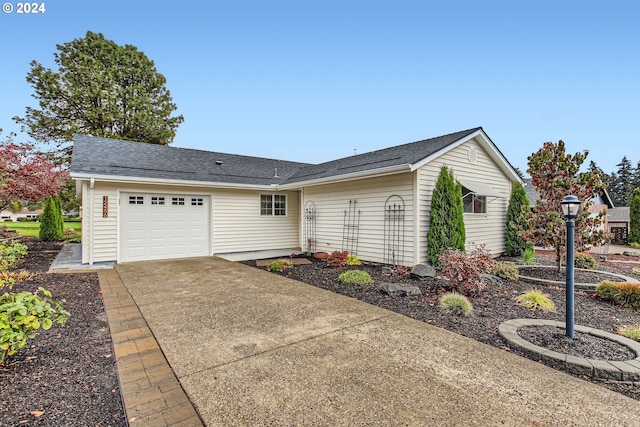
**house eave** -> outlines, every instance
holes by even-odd
[[[149,184],[173,186],[205,187],[209,188],[213,187],[217,188],[236,189],[259,190],[272,190],[279,186],[276,184],[267,184],[263,185],[255,184],[245,184],[227,183],[202,181],[180,180],[165,179],[123,176],[101,175],[97,174],[77,173],[71,172],[70,177],[75,180],[89,180],[94,179],[95,181],[126,184]]]

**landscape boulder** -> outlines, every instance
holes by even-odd
[[[391,296],[420,296],[423,294],[418,287],[411,285],[406,285],[395,283],[381,283],[380,287],[382,291]]]
[[[423,279],[428,277],[435,278],[437,274],[435,269],[432,265],[428,264],[417,264],[412,268],[411,272],[411,276],[417,278]]]
[[[481,275],[481,279],[486,285],[502,286],[503,282],[501,278],[497,276],[490,274],[483,274]]]

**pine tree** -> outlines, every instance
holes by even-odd
[[[630,230],[628,238],[628,243],[640,243],[640,188],[636,188],[633,193],[633,197],[630,208]]]
[[[58,240],[62,238],[56,216],[57,204],[54,197],[49,197],[40,221],[41,221],[39,235],[40,240],[49,241]]]
[[[455,182],[452,172],[447,167],[443,166],[438,177],[432,196],[430,211],[430,223],[427,237],[428,245],[427,257],[430,263],[435,266],[439,266],[439,257],[445,249],[459,249],[465,251],[465,233],[463,212],[462,191],[461,185]]]
[[[524,228],[524,218],[523,208],[526,209],[529,207],[529,201],[526,195],[524,188],[521,183],[516,183],[512,191],[506,216],[506,236],[505,234],[506,244],[505,255],[510,256],[522,256],[527,245],[526,241],[520,234],[520,230]]]
[[[617,164],[618,169],[616,174],[617,178],[613,192],[612,198],[615,206],[629,206],[633,192],[632,182],[633,178],[633,168],[629,159],[625,155],[618,165]]]

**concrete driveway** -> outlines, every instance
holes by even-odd
[[[636,401],[529,360],[461,336],[358,301],[240,264],[212,257],[188,259],[120,264],[114,267],[139,308],[181,384],[206,424],[210,426],[247,425],[301,426],[404,425],[412,426],[505,425],[511,426],[586,425],[640,426],[640,402]]]

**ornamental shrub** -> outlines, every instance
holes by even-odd
[[[491,274],[499,277],[502,279],[516,282],[519,278],[518,269],[514,262],[504,262],[500,261],[496,262],[492,270],[491,269]]]
[[[602,298],[624,307],[628,307],[640,310],[640,283],[603,281],[596,288],[596,294]]]
[[[536,290],[531,290],[523,294],[522,294],[516,298],[516,302],[520,305],[527,308],[540,310],[545,311],[555,312],[555,305],[549,295],[545,294],[540,291]]]
[[[58,235],[60,240],[64,235],[64,218],[62,212],[62,204],[61,200],[59,196],[54,196],[55,208],[55,219],[57,231],[57,235]]]
[[[62,237],[62,233],[59,226],[58,217],[61,214],[56,215],[57,205],[54,197],[49,197],[43,213],[41,214],[39,236],[40,240],[49,241],[60,240]]]
[[[578,252],[574,256],[574,266],[577,268],[596,270],[598,269],[598,265],[594,258],[590,254]]]
[[[527,265],[534,265],[538,263],[535,260],[535,249],[532,245],[527,245],[520,259],[519,260],[520,263]]]
[[[524,228],[525,218],[523,210],[529,208],[529,201],[526,195],[524,188],[521,183],[516,183],[512,191],[506,215],[506,225],[505,238],[506,242],[505,255],[510,256],[521,256],[527,247],[526,241],[520,234],[520,230]]]
[[[345,264],[348,265],[361,265],[361,262],[357,256],[353,255],[348,255],[345,260]]]
[[[8,270],[16,267],[27,253],[27,246],[17,241],[9,244],[0,244],[0,272]]]
[[[373,280],[368,272],[359,270],[349,270],[340,274],[338,278],[342,283],[347,284],[352,284],[363,285],[368,284]]]
[[[443,309],[449,313],[460,316],[469,316],[473,309],[472,305],[468,299],[464,296],[458,293],[453,292],[451,293],[447,293],[441,296],[439,300],[439,307]]]
[[[481,275],[490,271],[494,266],[494,262],[483,244],[472,251],[464,252],[458,249],[454,250],[448,249],[439,257],[439,263],[441,266],[441,274],[451,281],[455,290],[463,294],[467,295],[476,293],[484,289],[485,285],[481,279]]]
[[[284,259],[280,259],[269,263],[266,267],[268,271],[272,272],[274,271],[279,272],[283,271],[287,268],[289,268],[293,265],[291,261]]]
[[[344,266],[346,262],[348,255],[349,255],[347,251],[334,251],[328,256],[327,261],[328,265],[333,268],[339,268]]]
[[[442,166],[432,196],[430,208],[430,219],[427,237],[428,246],[427,255],[429,262],[437,268],[440,264],[440,257],[446,249],[465,251],[465,237],[462,194],[461,184],[455,182],[453,174],[446,166]]]

